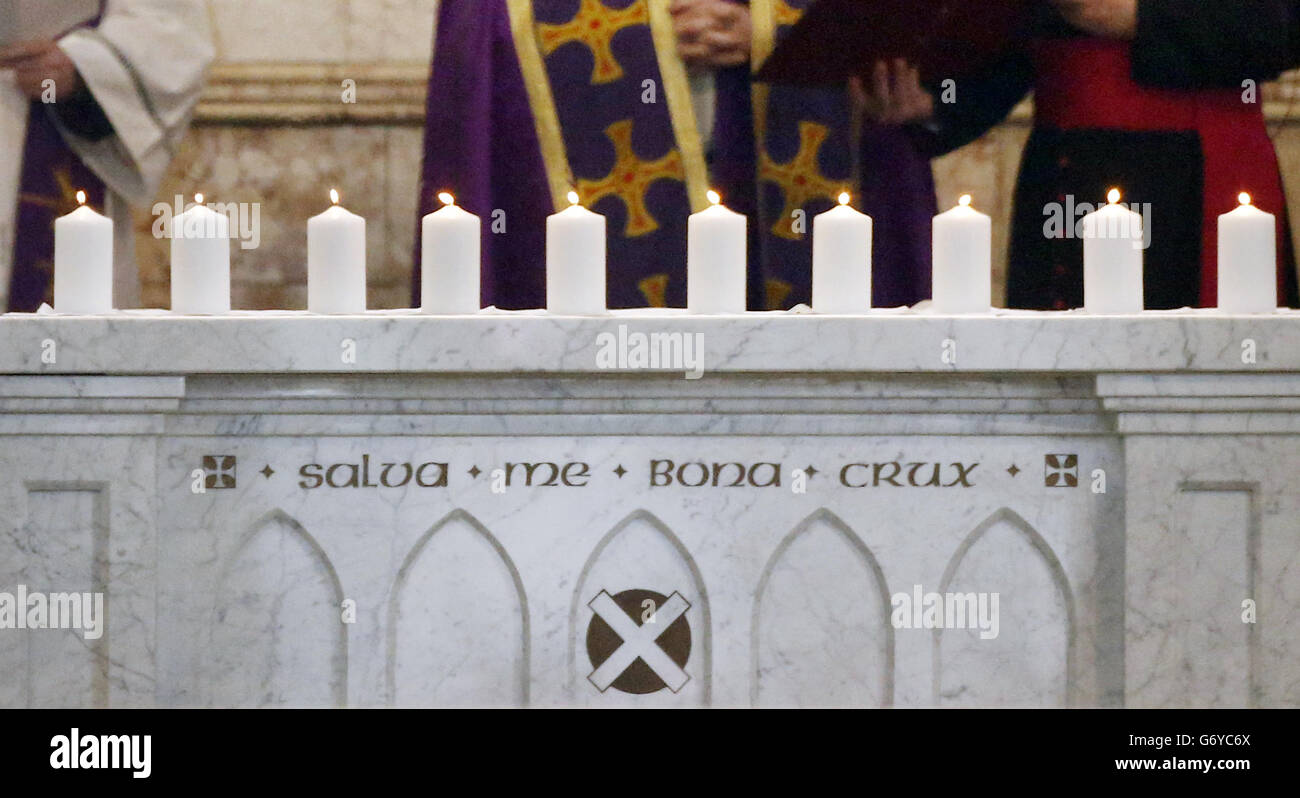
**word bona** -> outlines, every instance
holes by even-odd
[[[651,460],[650,487],[663,487],[675,484],[687,487],[743,487],[781,487],[781,463],[762,462],[746,465],[738,462],[712,463],[690,462],[677,465],[671,460]]]
[[[975,486],[969,479],[979,464],[950,463],[947,467],[940,463],[891,461],[880,463],[852,463],[844,466],[840,471],[839,479],[841,484],[850,488],[878,487],[885,485],[896,487],[940,487],[944,488],[959,487],[970,488]]]
[[[324,487],[335,488],[401,488],[413,484],[425,488],[442,488],[448,486],[448,463],[428,462],[417,465],[410,463],[381,463],[372,472],[370,455],[363,454],[360,463],[338,463],[327,466],[314,463],[305,464],[300,469],[300,487],[310,490]]]

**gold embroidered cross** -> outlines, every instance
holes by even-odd
[[[70,167],[65,164],[54,167],[53,173],[58,193],[53,196],[47,196],[24,193],[20,194],[19,202],[37,205],[48,208],[58,216],[65,215],[77,209],[80,205],[76,198],[79,187],[73,185]]]
[[[644,278],[638,282],[638,288],[650,307],[655,308],[662,308],[667,307],[667,292],[669,281],[669,275],[661,273]]]
[[[548,56],[565,44],[576,41],[582,43],[591,51],[594,61],[591,82],[595,85],[613,82],[623,77],[623,69],[613,54],[611,46],[615,34],[628,27],[650,23],[646,0],[638,0],[632,5],[624,9],[611,9],[598,0],[582,0],[579,9],[575,17],[568,22],[559,25],[543,23],[536,25],[543,55]]]
[[[833,200],[843,189],[843,181],[833,181],[822,175],[818,165],[818,157],[822,145],[829,136],[829,130],[825,125],[804,121],[799,124],[800,148],[795,157],[786,164],[777,164],[764,149],[760,154],[759,175],[761,181],[773,183],[782,189],[785,199],[785,205],[781,215],[774,224],[772,230],[773,234],[791,240],[801,240],[803,236],[793,230],[793,212],[802,208],[811,200],[822,198]]]
[[[782,310],[789,309],[785,301],[793,291],[793,285],[786,281],[776,278],[767,278],[764,283],[765,306],[767,310]]]
[[[633,120],[622,120],[608,127],[605,134],[614,145],[616,156],[615,164],[607,176],[599,180],[577,180],[577,189],[588,208],[607,196],[616,195],[623,201],[627,209],[627,220],[625,235],[630,238],[648,234],[658,229],[659,225],[646,206],[646,192],[653,182],[663,179],[683,181],[683,166],[679,150],[675,149],[656,161],[645,161],[639,158],[634,151],[632,142]]]
[[[796,8],[790,5],[784,0],[775,0],[775,22],[777,27],[791,26],[797,23],[805,13],[805,9]]]

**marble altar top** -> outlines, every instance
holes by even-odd
[[[162,311],[125,311],[98,316],[65,316],[50,312],[0,315],[0,374],[448,373],[595,373],[635,369],[611,369],[598,355],[602,348],[636,346],[636,334],[689,335],[702,347],[705,373],[1038,372],[1076,373],[1161,372],[1300,372],[1300,312],[1288,310],[1257,316],[1227,316],[1212,310],[1153,311],[1134,316],[1093,317],[1080,311],[1040,312],[1000,310],[985,316],[938,316],[914,309],[877,310],[862,316],[825,316],[804,310],[701,317],[678,310],[629,310],[596,317],[555,316],[541,311],[486,311],[470,316],[430,316],[411,310],[374,311],[354,316],[321,316],[299,311],[238,311],[222,317],[179,316]]]

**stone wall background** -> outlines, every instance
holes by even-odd
[[[236,249],[232,273],[234,306],[243,309],[302,308],[306,306],[306,219],[327,207],[329,188],[339,188],[349,209],[368,218],[370,307],[408,307],[422,139],[423,107],[437,0],[207,0],[219,57],[190,135],[186,140],[159,194],[163,203],[201,190],[215,201],[261,204],[261,242],[257,250]],[[1001,302],[1009,212],[1021,151],[1028,134],[1028,111],[1022,108],[1007,122],[973,144],[934,163],[941,207],[950,206],[961,193],[974,193],[981,208],[994,215],[995,302]],[[1294,231],[1300,231],[1300,77],[1294,75],[1281,86],[1268,87],[1268,109],[1291,200]],[[146,209],[138,215],[138,251],[146,307],[169,305],[168,244],[149,235],[153,219]],[[357,102],[348,106],[340,101],[343,81],[357,81]]]

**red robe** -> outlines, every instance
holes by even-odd
[[[1122,188],[1127,203],[1150,204],[1151,244],[1145,259],[1146,307],[1214,306],[1217,302],[1217,216],[1236,207],[1239,193],[1250,192],[1257,207],[1279,216],[1279,295],[1285,305],[1297,305],[1296,275],[1277,157],[1267,131],[1258,91],[1252,104],[1250,86],[1272,79],[1294,63],[1296,21],[1289,0],[1244,0],[1232,3],[1210,0],[1139,0],[1137,35],[1132,42],[1081,36],[1044,5],[1030,28],[1025,45],[991,70],[960,82],[957,103],[939,106],[935,125],[913,132],[932,155],[945,152],[978,137],[1033,89],[1035,98],[1035,126],[1026,149],[1017,190],[1008,267],[1008,305],[1034,309],[1060,309],[1082,306],[1082,241],[1074,235],[1057,236],[1045,226],[1053,214],[1085,203],[1103,203],[1110,187]],[[1065,218],[1069,229],[1077,219]]]

